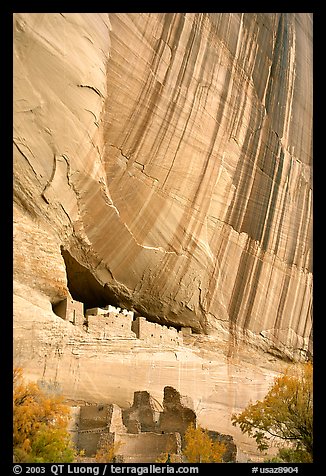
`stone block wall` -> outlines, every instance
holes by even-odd
[[[76,301],[71,298],[66,298],[55,306],[53,309],[56,315],[57,315],[63,319],[68,321],[76,325],[82,326],[84,323],[84,305],[82,302]]]
[[[237,448],[231,435],[227,435],[219,433],[219,432],[208,430],[207,432],[211,440],[215,442],[219,442],[225,444],[226,448],[225,454],[223,456],[223,462],[236,462],[237,454]]]
[[[192,328],[190,327],[182,327],[181,330],[182,335],[183,335],[187,336],[192,335]]]
[[[123,411],[123,422],[129,433],[152,432],[163,433],[161,434],[178,432],[182,437],[190,424],[193,424],[196,428],[196,414],[193,408],[193,403],[191,398],[181,395],[177,390],[172,387],[166,386],[164,390],[163,408],[158,408],[158,404],[147,391],[142,391],[134,392],[134,399],[132,407]]]
[[[193,409],[192,399],[182,396],[174,387],[166,386],[164,390],[163,408],[147,391],[140,391],[134,392],[133,405],[128,409],[123,410],[115,404],[101,405],[88,405],[80,408],[78,429],[77,448],[84,451],[86,457],[92,457],[103,444],[117,444],[116,451],[117,455],[116,462],[133,463],[154,463],[165,454],[170,454],[174,462],[182,462],[182,447],[184,440],[184,434],[190,423],[196,427],[196,415]],[[231,436],[209,431],[209,436],[215,441],[220,441],[226,444],[227,449],[224,459],[225,463],[235,461],[237,449]]]
[[[92,457],[101,446],[105,443],[114,443],[114,432],[125,433],[127,430],[122,421],[122,411],[120,407],[115,404],[109,404],[107,405],[89,405],[80,407],[79,420],[78,436],[75,441],[79,450],[84,450],[86,457]]]
[[[67,429],[69,432],[71,436],[72,443],[77,447],[78,445],[78,433],[79,429],[80,413],[80,406],[71,406],[70,409],[70,415],[71,417],[68,423]]]
[[[99,444],[103,435],[108,433],[108,428],[97,428],[99,429],[94,429],[79,431],[78,438],[78,450],[84,450],[85,457],[90,457],[94,456],[97,451],[99,447]]]
[[[80,408],[79,430],[86,430],[107,427],[109,419],[110,411],[110,405],[87,405]]]
[[[196,414],[193,408],[193,403],[189,397],[183,397],[177,390],[167,385],[164,389],[163,411],[160,415],[159,424],[159,430],[166,432],[173,432],[178,431],[182,437],[190,424],[193,424],[196,428]]]
[[[123,411],[123,421],[128,430],[129,433],[138,433],[142,432],[155,431],[157,427],[158,422],[160,413],[156,403],[151,396],[148,391],[139,391],[134,393],[134,399],[132,407]]]
[[[119,444],[118,454],[122,456],[123,462],[129,462],[129,458],[132,458],[132,462],[155,462],[163,453],[167,453],[179,455],[181,454],[181,442],[180,435],[177,433],[164,434],[152,432],[148,432],[137,434],[121,433],[123,434],[115,433],[115,443]]]
[[[113,337],[132,338],[136,337],[158,345],[179,345],[183,343],[183,334],[187,335],[191,335],[191,328],[184,328],[179,332],[174,328],[147,321],[145,317],[138,317],[134,320],[134,312],[119,308],[109,305],[104,308],[95,307],[86,310],[84,315],[84,304],[71,298],[67,298],[56,305],[53,309],[56,314],[63,319],[79,326],[86,325],[87,330],[100,338],[109,338]]]
[[[87,315],[87,323],[89,331],[95,333],[102,338],[114,337],[118,337],[135,338],[135,333],[131,330],[132,322],[132,316],[120,313],[110,312],[105,311],[106,314],[93,315],[91,314]]]
[[[87,309],[85,314],[86,316],[91,315],[95,316],[97,315],[101,315],[101,314],[105,315],[109,313],[120,314],[127,315],[131,317],[132,320],[135,312],[131,311],[110,305],[108,305],[103,308],[96,307],[94,308]]]
[[[122,416],[122,410],[118,405],[114,404],[110,404],[108,410],[108,422],[107,420],[108,427],[110,432],[118,432],[120,433],[127,432],[127,428],[124,426]]]
[[[132,326],[132,330],[136,333],[137,338],[152,342],[152,343],[159,344],[169,345],[174,344],[182,344],[182,334],[172,327],[168,327],[155,323],[147,321],[145,317],[137,317],[135,321],[133,321]]]
[[[94,307],[96,308],[91,308],[86,310],[85,316],[87,317],[90,316],[94,316],[103,315],[107,314],[108,311],[105,309],[100,308],[98,307]]]

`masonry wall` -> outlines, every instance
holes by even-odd
[[[108,423],[109,413],[109,405],[89,405],[80,407],[79,424],[79,430],[87,430],[96,428],[100,428],[107,427]]]
[[[68,320],[74,324],[75,325],[79,325],[79,326],[84,324],[84,304],[80,302],[72,300],[73,299],[67,299],[67,312]]]
[[[132,316],[120,313],[118,314],[114,312],[110,312],[106,315],[87,315],[88,330],[93,333],[96,333],[100,338],[118,337],[135,338],[135,334],[131,331],[132,323]]]
[[[79,431],[78,438],[78,446],[79,450],[84,450],[85,456],[89,457],[94,456],[97,451],[100,441],[104,433],[108,433],[108,429],[104,428],[97,429]]]
[[[87,309],[85,315],[87,316],[92,315],[94,316],[103,314],[104,315],[111,313],[127,315],[131,317],[133,319],[134,314],[133,311],[129,311],[125,309],[122,309],[118,307],[117,308],[111,305],[107,305],[106,307],[102,308],[97,307],[93,308]]]
[[[159,424],[159,430],[166,432],[173,432],[178,431],[183,436],[189,425],[192,424],[196,427],[196,414],[193,408],[193,402],[189,397],[183,396],[174,388],[170,386],[164,387],[163,411],[160,415]]]
[[[128,457],[143,457],[143,462],[149,461],[154,462],[163,453],[167,453],[180,454],[181,448],[180,434],[176,433],[163,434],[151,432],[137,434],[119,433],[115,433],[115,443],[120,443],[118,451],[119,455],[122,455],[123,460],[127,462]]]
[[[118,432],[122,433],[127,431],[122,422],[122,413],[121,408],[114,404],[109,404],[107,405],[88,405],[80,407],[79,418],[78,433],[74,435],[74,442],[79,450],[84,450],[85,456],[90,457],[94,455],[104,441],[109,442],[114,442],[114,432]],[[73,435],[75,428],[71,428],[70,430]]]
[[[86,310],[86,314],[85,312],[86,317],[89,316],[95,316],[107,314],[108,311],[105,309],[100,308],[96,307],[95,308],[91,308]]]
[[[167,327],[159,324],[147,321],[144,317],[137,317],[135,321],[133,321],[132,325],[132,329],[135,333],[138,338],[158,344],[163,344],[167,345],[176,344],[182,344],[182,334],[178,332],[175,328],[171,327]]]
[[[156,426],[159,419],[160,411],[157,411],[157,405],[151,396],[148,391],[138,391],[134,393],[134,399],[132,407],[125,409],[122,413],[124,423],[127,428],[129,433],[139,433],[142,431],[155,431]]]
[[[53,309],[56,315],[57,315],[63,319],[68,321],[76,325],[84,325],[84,303],[76,301],[71,298],[66,298],[66,299],[57,304]]]
[[[135,321],[133,320],[134,314],[132,311],[122,310],[113,306],[109,305],[104,308],[95,308],[87,309],[84,316],[84,304],[69,298],[64,300],[54,307],[54,312],[63,319],[79,326],[86,324],[88,330],[100,338],[110,338],[115,337],[132,338],[136,337],[158,345],[162,344],[167,345],[178,345],[183,343],[183,331],[179,332],[174,328],[147,321],[145,317],[138,317]]]

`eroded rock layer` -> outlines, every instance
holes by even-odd
[[[26,297],[26,288],[44,294],[53,305],[67,295],[69,283],[75,297],[93,306],[110,302],[138,310],[142,315],[177,325],[191,326],[195,331],[215,333],[222,327],[230,333],[230,352],[241,336],[265,348],[274,348],[295,358],[308,352],[312,325],[312,280],[311,257],[312,200],[312,16],[308,14],[226,14],[181,13],[151,14],[19,14],[14,14],[14,114],[15,277],[17,294]]]

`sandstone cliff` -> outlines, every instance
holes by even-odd
[[[307,351],[312,327],[311,212],[312,106],[312,18],[310,14],[139,14],[14,14],[14,121],[15,277],[17,293],[26,296],[26,288],[45,294],[53,305],[68,293],[67,278],[72,296],[90,306],[110,302],[138,310],[143,315],[178,325],[187,325],[200,332],[214,333],[222,327],[230,333],[230,342],[234,344],[237,338],[255,339],[256,344],[295,356]]]

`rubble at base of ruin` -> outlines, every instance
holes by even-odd
[[[82,328],[84,331],[103,339],[112,338],[118,338],[139,339],[159,345],[182,345],[184,335],[191,335],[192,331],[191,327],[184,327],[179,331],[173,327],[169,327],[148,321],[145,317],[139,316],[135,318],[134,312],[129,310],[119,308],[109,305],[103,308],[97,307],[86,310],[84,315],[84,304],[71,298],[67,298],[52,308],[54,313],[64,320]]]
[[[114,462],[125,463],[154,463],[164,455],[169,454],[172,462],[184,462],[182,458],[182,452],[184,445],[184,434],[190,423],[196,427],[197,418],[190,398],[181,396],[177,390],[167,385],[164,389],[163,406],[158,402],[146,391],[135,391],[133,404],[130,408],[123,410],[116,404],[109,404],[87,405],[79,407],[73,407],[74,423],[70,429],[78,451],[83,451],[86,458],[94,458],[96,452],[106,444],[116,445],[117,451]],[[237,449],[231,436],[209,431],[210,439],[223,442],[226,446],[226,451],[223,458],[223,462],[235,462]]]

